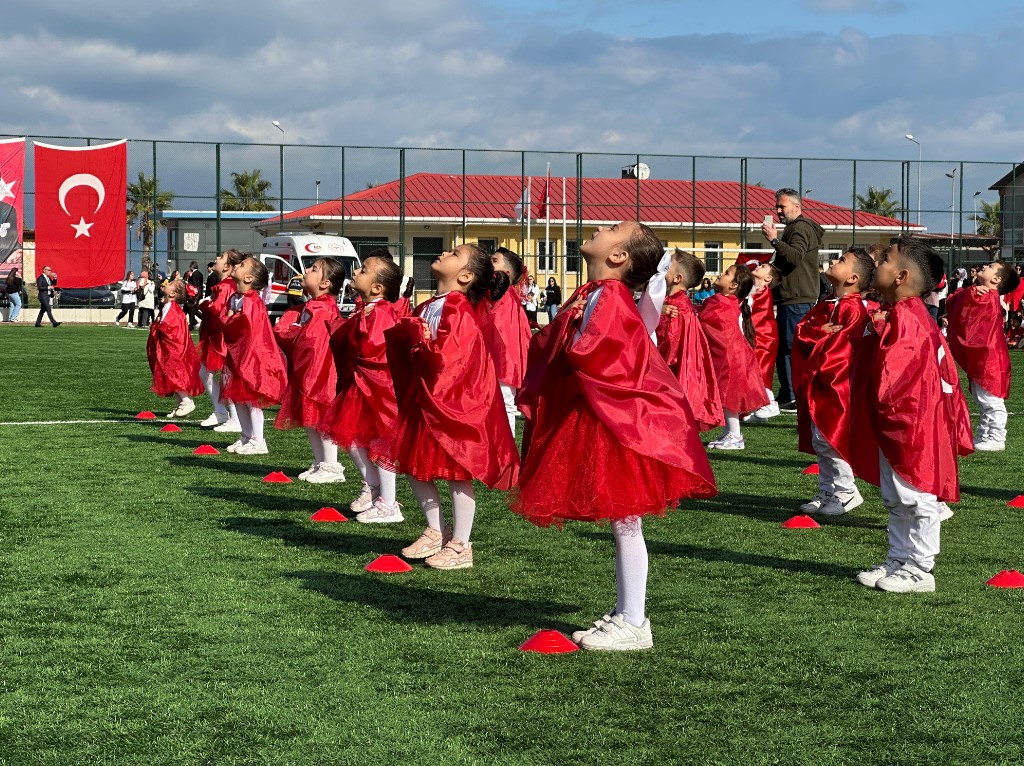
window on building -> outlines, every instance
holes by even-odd
[[[361,259],[373,251],[380,248],[388,246],[388,238],[379,236],[352,236],[348,238],[359,255]]]
[[[569,240],[566,244],[566,259],[565,268],[567,273],[581,273],[581,263],[579,251],[579,243],[575,240]]]
[[[543,273],[554,273],[556,270],[556,262],[557,248],[554,240],[538,240],[538,272]]]
[[[703,243],[703,251],[705,267],[706,271],[710,273],[720,273],[722,269],[722,251],[725,244],[720,241],[707,241]]]
[[[498,240],[495,238],[479,238],[477,243],[479,247],[489,254],[493,254],[497,250],[498,244],[497,245]]]
[[[440,237],[413,237],[413,276],[416,282],[416,289],[423,291],[435,291],[437,285],[431,271],[431,264],[443,250],[444,240]]]

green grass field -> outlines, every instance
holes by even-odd
[[[1022,762],[1021,591],[985,587],[998,570],[1023,568],[1022,512],[1005,504],[1023,491],[1024,422],[1011,415],[1008,452],[973,455],[961,463],[964,499],[944,528],[936,594],[900,596],[869,591],[852,583],[855,572],[882,559],[886,549],[885,518],[876,488],[862,486],[866,504],[818,530],[783,530],[779,524],[816,491],[815,478],[799,473],[812,459],[797,452],[793,418],[745,429],[747,451],[712,455],[721,494],[645,524],[651,555],[649,602],[656,648],[647,653],[540,655],[519,653],[517,646],[537,629],[583,627],[614,604],[612,544],[608,528],[572,524],[563,531],[535,529],[508,511],[501,493],[479,490],[474,570],[444,573],[421,568],[399,577],[367,574],[366,563],[415,539],[423,523],[402,480],[398,487],[408,520],[401,525],[315,524],[307,519],[322,505],[346,508],[360,485],[352,466],[348,485],[261,484],[262,475],[280,468],[293,477],[311,461],[303,432],[268,432],[271,455],[194,457],[191,449],[207,440],[222,448],[234,437],[205,431],[195,424],[210,411],[206,399],[180,433],[160,433],[161,422],[130,421],[140,409],[166,413],[171,406],[151,394],[143,331],[66,325],[60,328],[0,327],[2,422],[109,419],[127,422],[67,425],[0,425],[3,490],[0,542],[0,764],[502,764],[1018,764]],[[1019,379],[1008,409],[1024,413]]]

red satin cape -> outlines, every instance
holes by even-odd
[[[779,344],[779,338],[778,327],[774,310],[774,302],[771,289],[766,286],[758,292],[752,292],[750,297],[751,303],[751,317],[755,333],[755,343],[754,350],[760,372],[766,389],[771,389],[774,384],[774,374]]]
[[[234,281],[230,278],[224,278],[211,288],[210,296],[197,305],[202,320],[199,330],[199,358],[209,372],[218,371],[223,368],[226,356],[226,345],[223,335],[223,322],[226,317],[230,298],[235,294],[236,288]]]
[[[966,373],[969,379],[999,398],[1007,399],[1010,393],[1011,367],[1009,352],[1003,329],[1003,312],[997,290],[991,290],[981,295],[973,286],[958,291],[947,299],[946,310],[948,321],[947,342],[956,362]]]
[[[528,320],[520,302],[515,296],[515,291],[510,288],[496,301],[491,301],[489,297],[485,297],[475,306],[485,342],[494,362],[496,374],[499,382],[517,389],[522,386],[525,375],[529,346],[532,335]]]
[[[329,324],[340,316],[335,296],[327,294],[287,310],[274,327],[274,335],[287,360],[287,385],[282,397],[281,406],[275,421],[275,428],[282,429],[305,427],[318,427],[330,408],[337,389],[337,377],[329,343]],[[305,324],[298,324],[305,311],[311,316]]]
[[[285,365],[282,354],[277,345],[265,306],[258,291],[252,290],[244,294],[242,310],[233,316],[224,317],[223,328],[227,351],[222,381],[221,398],[238,404],[256,405],[263,407],[279,403],[287,384]]]
[[[203,387],[198,375],[200,362],[188,328],[188,320],[180,305],[173,302],[165,319],[153,318],[147,340],[147,355],[153,378],[151,390],[161,396],[171,396],[179,390],[192,396],[202,393]]]
[[[768,397],[754,351],[744,336],[741,327],[741,311],[738,298],[715,293],[701,305],[698,315],[705,333],[714,363],[722,406],[726,410],[737,413],[750,412],[768,404]]]

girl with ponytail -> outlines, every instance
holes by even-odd
[[[241,428],[235,406],[221,400],[219,374],[224,366],[226,355],[226,346],[223,333],[223,322],[227,314],[229,300],[236,290],[235,284],[231,276],[235,267],[242,263],[245,256],[237,250],[226,250],[214,261],[214,273],[218,274],[219,280],[197,306],[201,319],[199,334],[200,379],[213,404],[213,413],[199,424],[205,427],[211,427],[220,432],[240,432]]]

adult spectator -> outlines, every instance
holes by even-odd
[[[14,322],[18,319],[22,305],[21,295],[21,291],[23,287],[23,281],[17,268],[12,268],[8,274],[5,283],[5,290],[9,304],[9,309],[8,322]]]
[[[1024,300],[1024,265],[1018,263],[1015,268],[1020,279],[1020,283],[1015,290],[1007,294],[1005,298],[1011,313],[1021,313],[1021,308],[1022,300]]]
[[[521,294],[521,301],[531,327],[537,327],[537,319],[538,303],[540,292],[533,275],[528,275],[527,281],[523,283]]]
[[[781,410],[795,411],[794,393],[791,375],[791,349],[795,329],[817,300],[820,287],[818,272],[819,249],[824,231],[820,225],[802,215],[801,199],[798,192],[790,187],[776,191],[776,215],[785,228],[781,236],[773,223],[762,224],[762,233],[770,242],[775,252],[769,262],[778,267],[782,275],[778,286],[777,313],[776,317],[779,333],[779,345],[776,362],[776,371],[781,385],[777,399]]]
[[[189,266],[183,277],[186,284],[187,297],[185,307],[189,320],[189,326],[190,330],[194,330],[197,325],[197,310],[199,301],[203,298],[203,294],[205,280],[196,261],[192,261]]]
[[[706,300],[715,294],[715,292],[710,278],[705,277],[702,281],[699,289],[694,292],[693,300],[696,305],[700,305]]]
[[[562,301],[562,292],[555,279],[550,277],[544,291],[546,308],[550,321],[554,320],[561,305]]]
[[[207,268],[207,275],[205,285],[204,296],[210,295],[213,288],[220,280],[220,276],[218,272],[216,272],[214,262],[209,262]]]
[[[961,267],[956,270],[954,279],[952,281],[952,285],[950,291],[950,295],[960,289],[970,286],[966,269]]]
[[[115,326],[120,326],[121,319],[127,314],[128,318],[127,327],[131,328],[134,327],[135,312],[137,301],[136,293],[138,285],[133,271],[129,271],[124,281],[121,283],[119,291],[120,301],[120,312],[116,317],[114,322]]]
[[[154,281],[143,272],[138,281],[138,288],[137,293],[138,301],[139,319],[138,326],[141,328],[148,328],[154,317],[156,301],[156,289]]]
[[[53,327],[57,327],[63,324],[55,319],[52,313],[52,302],[56,282],[56,278],[49,266],[45,266],[42,272],[36,281],[36,285],[38,292],[38,299],[40,303],[40,307],[34,327],[41,327],[42,320],[44,315],[48,317]]]

